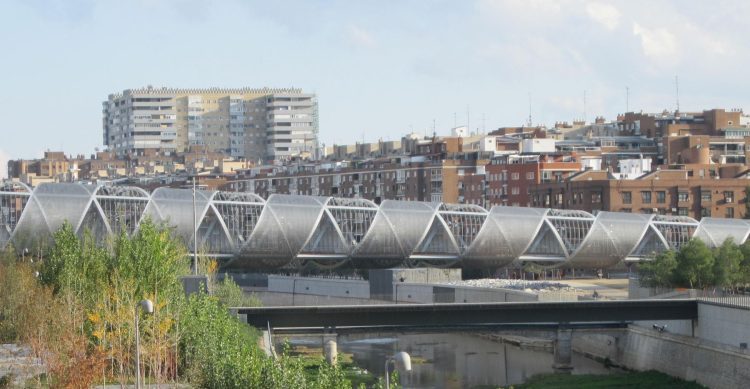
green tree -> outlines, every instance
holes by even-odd
[[[260,300],[254,295],[247,295],[237,283],[227,274],[222,281],[216,285],[213,291],[213,295],[223,304],[228,307],[256,307],[261,306]]]
[[[723,242],[721,246],[714,250],[713,281],[714,285],[726,288],[734,286],[741,281],[742,276],[740,270],[741,264],[744,258],[742,250],[735,244],[732,238],[728,238]]]
[[[675,270],[678,265],[675,251],[669,250],[659,254],[651,260],[642,262],[638,264],[638,270],[640,274],[641,285],[653,287],[673,287],[675,279]]]
[[[750,284],[750,240],[748,240],[739,246],[740,251],[742,252],[743,258],[740,264],[740,268],[738,278],[738,283],[742,285]]]
[[[743,217],[745,219],[750,219],[750,185],[747,185],[744,191],[745,195],[745,201],[744,199],[745,205],[745,211]]]
[[[714,257],[711,251],[705,243],[698,239],[691,239],[687,244],[683,245],[677,255],[678,266],[675,270],[676,282],[679,285],[683,285],[692,288],[703,288],[712,285],[713,279],[713,273]]]

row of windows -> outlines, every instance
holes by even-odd
[[[648,204],[652,203],[654,193],[655,193],[655,200],[657,204],[661,204],[666,203],[666,191],[659,191],[653,192],[649,191],[640,191],[641,203]],[[726,203],[730,203],[734,202],[734,191],[723,191],[723,201]],[[621,192],[621,195],[623,204],[632,204],[632,192]],[[701,193],[701,201],[712,201],[712,192],[709,190],[703,190]],[[689,202],[689,192],[680,191],[678,194],[678,202]]]
[[[507,172],[501,172],[503,173],[488,174],[488,181],[507,181]],[[535,180],[535,172],[526,172],[525,177],[528,180]],[[519,172],[511,172],[511,180],[519,180],[521,176]]]
[[[665,215],[668,213],[668,209],[664,208],[643,208],[639,210],[641,214],[650,214],[654,213],[656,214]],[[676,214],[679,216],[689,216],[689,209],[686,207],[678,207],[676,210]],[[732,207],[725,208],[724,217],[727,218],[735,218],[735,209]],[[705,207],[700,210],[701,217],[711,217],[712,215],[711,208]],[[622,208],[618,211],[628,213],[632,213],[632,208]]]

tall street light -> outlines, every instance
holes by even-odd
[[[144,299],[136,306],[135,311],[135,329],[136,351],[136,389],[141,389],[141,383],[140,360],[140,355],[139,322],[139,308],[143,310],[143,312],[148,314],[152,314],[154,310],[153,306],[153,302],[147,299]]]
[[[403,352],[399,352],[392,356],[387,358],[385,364],[385,377],[386,389],[390,389],[390,385],[389,368],[390,362],[394,363],[396,369],[408,372],[411,371],[411,361],[409,353]]]
[[[192,267],[193,275],[198,275],[197,247],[197,227],[196,194],[196,178],[194,174],[193,179],[192,197],[193,213],[193,258]]]

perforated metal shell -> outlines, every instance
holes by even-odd
[[[346,265],[363,268],[402,266],[454,266],[495,268],[528,261],[550,266],[602,268],[612,266],[623,260],[644,260],[665,249],[677,249],[695,236],[714,248],[729,238],[742,244],[750,234],[750,224],[745,220],[705,218],[699,223],[688,217],[601,212],[594,216],[582,211],[510,207],[494,207],[488,212],[479,206],[386,200],[379,206],[367,200],[285,195],[273,195],[266,201],[254,194],[196,190],[194,208],[192,189],[159,188],[150,194],[138,188],[118,187],[100,187],[78,184],[42,184],[33,190],[19,183],[3,182],[0,186],[0,247],[11,243],[20,250],[49,247],[51,234],[67,221],[80,233],[89,229],[98,240],[119,232],[134,233],[145,216],[169,225],[191,251],[195,245],[202,254],[222,258],[229,267],[251,269],[315,266],[328,268]],[[198,243],[193,244],[194,222],[197,227]]]

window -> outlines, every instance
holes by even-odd
[[[534,172],[527,172],[526,176],[527,180],[534,180],[534,176],[535,176]]]
[[[591,195],[591,203],[601,203],[602,201],[602,193],[600,192],[592,192]]]
[[[622,192],[622,200],[623,204],[632,204],[632,193],[630,192]]]
[[[630,208],[623,208],[619,211],[621,212],[626,213],[632,213],[632,209]]]
[[[664,191],[658,191],[656,192],[657,196],[657,203],[658,203],[662,204],[666,202],[666,192]]]
[[[518,195],[520,192],[518,187],[512,187],[511,192],[511,194],[516,195]]]
[[[728,218],[734,218],[734,208],[732,207],[727,207],[725,211],[725,217]]]
[[[679,207],[678,210],[678,215],[681,216],[688,216],[688,208],[686,207]]]
[[[511,172],[511,179],[514,180],[518,180],[520,176],[521,175],[517,172],[513,172],[512,174]]]
[[[701,216],[704,217],[710,217],[711,215],[711,209],[705,207],[701,209]]]
[[[642,199],[642,203],[646,204],[650,204],[652,199],[652,193],[648,191],[642,191],[641,194]]]
[[[727,203],[731,203],[733,202],[734,192],[732,191],[725,191],[723,192],[724,198],[724,202]]]
[[[701,200],[702,202],[707,201],[711,202],[711,191],[709,190],[702,190],[701,193]]]
[[[689,200],[689,193],[687,192],[682,191],[678,192],[678,201],[681,202],[688,202]]]

